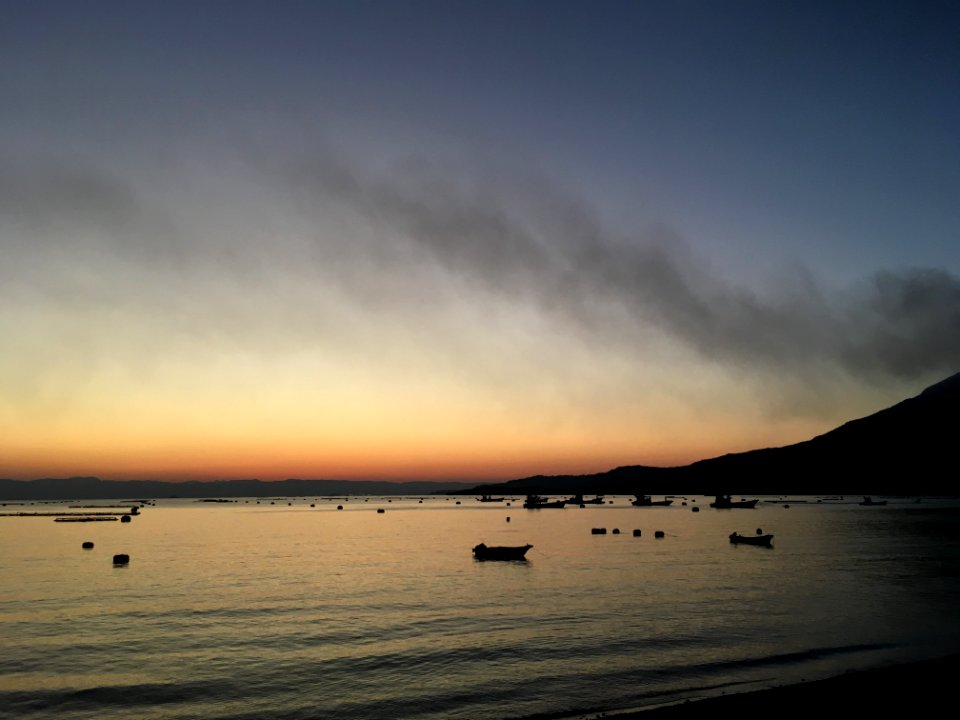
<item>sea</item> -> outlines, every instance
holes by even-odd
[[[705,496],[677,496],[670,507],[633,507],[628,496],[607,497],[604,504],[526,511],[521,496],[486,504],[473,497],[342,497],[246,498],[224,502],[171,499],[3,504],[0,513],[84,512],[71,506],[145,503],[131,522],[55,522],[51,516],[0,516],[0,718],[223,720],[343,718],[358,720],[580,718],[801,682],[843,673],[960,652],[960,499],[889,498],[884,506],[861,506],[862,497],[760,497],[756,509],[711,509]],[[480,541],[488,545],[533,545],[524,561],[479,561],[471,551]],[[731,544],[729,533],[755,534],[758,529],[774,535],[773,548]],[[114,554],[129,554],[129,564],[113,565]]]

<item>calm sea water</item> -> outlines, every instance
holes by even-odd
[[[892,500],[887,507],[864,507],[848,502],[766,503],[753,510],[713,510],[701,496],[668,508],[634,508],[621,496],[612,505],[532,511],[461,498],[387,499],[277,499],[221,504],[161,499],[129,523],[54,523],[51,518],[0,518],[0,716],[22,718],[251,718],[468,718],[476,720],[587,713],[746,690],[960,651],[960,501]],[[478,562],[470,549],[479,542],[508,545],[534,544],[526,562]],[[775,534],[774,549],[730,545],[729,532],[753,533],[758,526]],[[8,506],[0,511],[51,511],[56,505]],[[126,568],[111,565],[115,552],[132,556]],[[621,534],[591,535],[592,527],[620,528]]]

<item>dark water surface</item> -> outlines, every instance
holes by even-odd
[[[960,651],[960,501],[891,499],[886,507],[861,507],[855,502],[761,503],[756,510],[713,510],[702,496],[688,507],[634,508],[621,496],[612,505],[532,511],[460,498],[337,500],[317,498],[217,504],[162,499],[130,522],[54,523],[51,518],[0,518],[0,717],[77,719],[82,718],[449,718],[496,719],[646,706],[685,698],[753,689]],[[534,546],[524,563],[474,561],[470,548],[478,543]],[[758,526],[775,535],[774,549],[730,545],[729,532],[753,533]],[[57,509],[54,505],[8,506],[1,511]],[[129,567],[112,567],[114,553],[129,553]],[[621,534],[591,535],[592,527],[620,528]]]

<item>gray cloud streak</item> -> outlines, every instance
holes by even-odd
[[[251,162],[241,193],[227,180],[214,201],[182,189],[173,197],[155,197],[104,172],[61,164],[29,169],[4,162],[0,168],[0,237],[7,302],[17,300],[15,289],[33,283],[60,302],[123,309],[163,328],[175,328],[188,335],[270,335],[280,348],[285,325],[293,322],[306,343],[312,328],[344,333],[329,299],[313,303],[305,289],[312,283],[335,289],[344,299],[411,323],[410,312],[443,313],[429,302],[434,285],[457,286],[456,300],[469,303],[500,302],[532,310],[571,329],[572,335],[601,352],[643,355],[652,325],[714,363],[810,376],[818,367],[839,369],[863,381],[928,379],[960,369],[960,278],[946,270],[914,269],[880,272],[841,292],[827,292],[808,274],[798,272],[775,292],[762,293],[724,281],[689,251],[678,237],[662,227],[630,237],[608,230],[589,205],[541,179],[472,167],[467,171],[413,162],[387,173],[370,174],[327,156],[290,167]],[[313,227],[312,244],[290,238]],[[250,191],[259,196],[259,207],[246,207]]]
[[[402,168],[402,174],[367,176],[328,159],[298,171],[295,181],[305,199],[346,204],[368,221],[381,226],[384,236],[410,244],[420,263],[431,264],[479,289],[521,302],[534,302],[541,312],[576,321],[581,330],[618,346],[640,346],[646,325],[652,322],[711,361],[765,369],[805,372],[812,365],[834,366],[861,380],[881,382],[891,377],[907,380],[960,370],[960,278],[943,269],[911,269],[880,272],[841,292],[826,293],[809,274],[800,273],[785,287],[765,295],[723,281],[688,253],[680,239],[662,229],[627,238],[608,231],[587,205],[544,182],[521,182],[505,177],[480,177],[464,182],[461,176],[426,166]]]

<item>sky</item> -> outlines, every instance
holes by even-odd
[[[711,0],[539,2],[466,1],[62,2],[7,0],[0,41],[0,478],[96,475],[106,479],[282,478],[500,480],[537,474],[590,473],[630,464],[676,465],[731,452],[798,442],[909,397],[960,369],[960,6],[952,2],[888,2]]]

